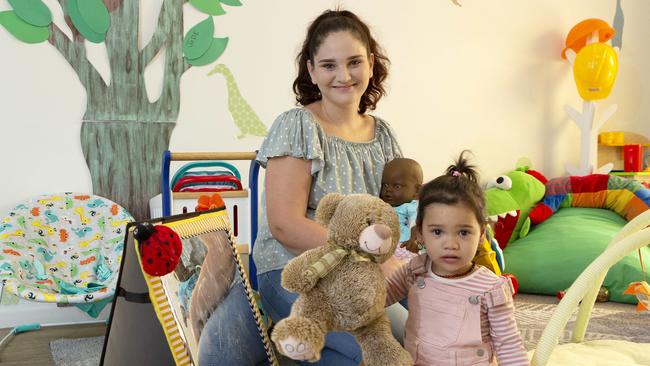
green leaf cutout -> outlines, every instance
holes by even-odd
[[[238,0],[220,0],[220,2],[226,5],[233,6],[240,6],[243,4]]]
[[[188,59],[186,60],[190,65],[195,66],[201,66],[209,64],[216,60],[222,55],[225,50],[228,43],[228,37],[224,38],[214,38],[209,48],[201,57],[194,59]]]
[[[48,27],[37,27],[23,20],[16,15],[15,11],[5,11],[0,13],[0,24],[6,28],[8,32],[21,41],[28,43],[40,43],[46,41],[49,37],[49,31]]]
[[[183,43],[183,53],[187,59],[197,59],[207,52],[213,42],[214,26],[213,20],[211,16],[208,16],[205,20],[192,27],[186,34]]]
[[[52,15],[50,9],[40,0],[8,0],[9,4],[11,5],[17,16],[29,24],[39,27],[44,27],[49,25],[52,21]]]
[[[84,21],[91,29],[97,33],[104,34],[108,31],[110,24],[110,15],[108,10],[102,0],[78,0],[77,3],[80,15]]]
[[[86,23],[82,17],[78,7],[78,0],[68,0],[67,8],[68,14],[74,26],[81,35],[88,40],[94,43],[100,43],[104,41],[105,37],[105,33],[99,33],[94,30]],[[88,1],[86,0],[80,0],[83,1]]]
[[[219,2],[219,0],[190,0],[190,3],[198,10],[206,14],[213,15],[213,16],[224,15],[225,11]]]

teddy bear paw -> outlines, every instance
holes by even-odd
[[[310,346],[294,337],[291,336],[287,338],[279,341],[279,343],[283,353],[288,357],[292,359],[300,361],[304,361],[314,359],[314,351]]]

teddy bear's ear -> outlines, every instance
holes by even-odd
[[[327,226],[335,211],[338,205],[343,199],[344,195],[337,193],[329,193],[320,200],[316,211],[315,218],[318,223],[324,226]]]

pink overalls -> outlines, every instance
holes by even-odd
[[[405,348],[413,356],[416,366],[435,365],[497,365],[493,349],[491,344],[482,342],[481,319],[481,304],[485,302],[489,308],[507,302],[506,296],[512,296],[501,288],[485,293],[478,293],[442,283],[431,277],[431,272],[427,270],[424,262],[418,258],[410,263],[416,278],[408,293],[409,317],[406,326]]]

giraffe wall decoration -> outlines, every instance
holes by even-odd
[[[228,95],[228,109],[235,123],[239,130],[239,135],[235,136],[239,139],[250,136],[266,136],[267,129],[250,105],[242,96],[237,85],[233,75],[227,66],[223,64],[219,64],[212,69],[208,75],[221,74],[225,79],[227,85]]]

